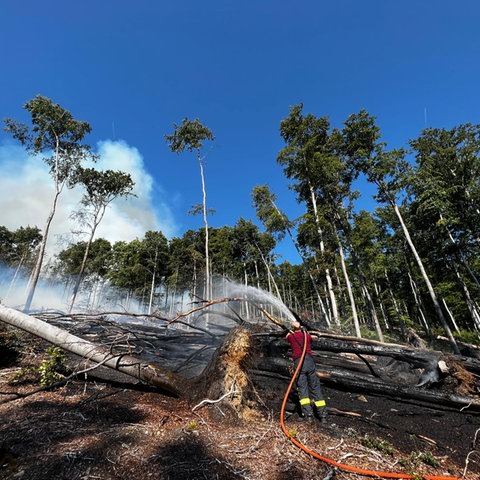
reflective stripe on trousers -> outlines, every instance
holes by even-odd
[[[316,374],[315,363],[310,355],[305,355],[303,364],[297,379],[297,385],[300,402],[303,412],[309,415],[312,414],[311,398],[314,398],[314,405],[318,408],[322,408],[326,405],[321,388],[320,382]],[[295,367],[297,367],[300,360],[299,358],[294,361]]]

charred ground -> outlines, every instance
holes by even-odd
[[[164,479],[323,479],[332,473],[332,467],[302,452],[284,435],[279,426],[280,405],[287,385],[274,378],[255,384],[258,401],[258,415],[255,420],[239,422],[222,419],[221,408],[212,402],[194,410],[192,405],[145,385],[124,383],[120,377],[107,378],[93,373],[86,378],[77,378],[58,388],[37,393],[0,404],[0,478],[34,480],[47,479],[122,479],[141,478]],[[462,477],[472,480],[480,477],[480,457],[477,440],[480,424],[479,415],[447,408],[439,408],[350,391],[344,391],[324,385],[329,412],[326,424],[305,425],[293,414],[287,417],[286,424],[295,437],[311,449],[335,460],[373,470]],[[22,334],[22,340],[15,347],[2,350],[0,369],[0,402],[10,393],[27,394],[38,387],[38,379],[28,373],[29,367],[40,364],[45,357],[46,343]],[[335,479],[363,478],[364,477],[336,469]]]

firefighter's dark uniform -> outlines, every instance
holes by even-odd
[[[297,384],[299,399],[303,415],[307,420],[313,418],[313,413],[312,402],[317,411],[317,415],[323,420],[324,416],[326,403],[323,396],[319,379],[316,375],[315,363],[312,357],[311,346],[311,335],[299,329],[295,329],[287,334],[287,339],[291,345],[293,361],[296,369],[301,359],[304,343],[307,342],[306,351],[302,366],[297,378]]]

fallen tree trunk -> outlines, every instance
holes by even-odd
[[[466,369],[465,363],[470,368],[477,366],[470,358],[468,363],[460,357],[445,355],[440,352],[416,349],[393,344],[383,344],[355,338],[345,339],[322,338],[312,344],[312,352],[316,362],[317,374],[323,383],[338,389],[374,394],[397,399],[428,403],[435,405],[480,412],[480,397],[476,377]],[[258,349],[263,353],[254,366],[256,376],[283,376],[286,383],[291,375],[292,363],[289,358],[289,348],[284,341],[271,341],[262,336],[257,337]],[[448,365],[448,370],[441,373],[439,365],[443,362]]]
[[[231,419],[247,420],[255,417],[256,413],[253,388],[248,373],[251,357],[251,336],[248,330],[238,327],[233,329],[217,349],[201,374],[189,379],[146,363],[130,355],[116,354],[104,346],[97,345],[37,318],[4,306],[0,304],[0,320],[10,325],[37,336],[61,348],[99,365],[111,368],[148,383],[167,392],[184,398],[191,403],[201,401],[193,409],[199,408],[204,404],[216,404],[216,412]]]
[[[420,349],[394,344],[388,344],[355,338],[356,339],[334,339],[322,336],[319,340],[315,341],[311,348],[315,352],[326,351],[336,353],[353,353],[356,355],[373,355],[381,357],[387,357],[406,362],[412,365],[412,368],[425,368],[438,361],[442,354],[441,352]]]
[[[0,304],[0,320],[8,324],[37,336],[85,359],[111,368],[148,383],[176,396],[180,394],[179,384],[185,380],[176,377],[169,371],[163,371],[158,367],[144,363],[132,356],[121,354],[115,354],[110,350],[102,346],[97,345],[71,334],[64,330],[36,318]]]
[[[287,342],[274,334],[251,335],[248,330],[237,328],[232,330],[222,343],[213,344],[210,336],[203,345],[201,337],[195,336],[195,347],[192,356],[202,352],[206,348],[216,348],[213,356],[199,370],[195,364],[193,371],[184,372],[187,376],[173,373],[172,350],[167,348],[174,346],[178,361],[186,356],[178,356],[179,349],[185,353],[190,351],[182,340],[188,340],[191,336],[180,332],[174,337],[150,334],[147,341],[152,347],[154,355],[147,361],[124,354],[115,354],[112,349],[85,340],[49,323],[0,305],[0,320],[38,336],[89,361],[98,363],[119,371],[157,387],[171,394],[185,398],[198,408],[206,403],[215,403],[215,411],[246,419],[256,403],[251,382],[253,377],[260,380],[275,376],[288,380],[292,374]],[[352,338],[343,338],[324,335],[312,345],[313,354],[317,364],[317,371],[324,383],[334,388],[373,394],[399,399],[445,406],[472,411],[480,411],[480,399],[476,376],[469,372],[478,368],[478,361],[446,356],[439,352]],[[433,385],[422,383],[444,358],[451,369]],[[471,386],[471,390],[457,388],[458,384]],[[457,382],[459,374],[471,376]],[[187,356],[185,368],[192,369]],[[158,363],[170,365],[166,368],[157,367]],[[275,388],[271,393],[274,398],[278,393]],[[141,340],[134,331],[135,342]],[[106,331],[107,338],[112,342],[112,336]],[[102,337],[96,336],[96,341],[102,341]],[[104,322],[110,328],[114,328],[108,322]],[[446,385],[445,378],[452,383]],[[115,346],[118,352],[118,341]]]
[[[460,410],[467,409],[470,411],[480,411],[480,399],[456,394],[434,389],[425,389],[413,386],[408,387],[380,380],[376,377],[369,377],[365,375],[351,374],[347,372],[331,369],[329,371],[317,372],[317,374],[324,383],[352,391],[371,393],[400,400],[412,400],[427,403],[455,408]]]

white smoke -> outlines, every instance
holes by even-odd
[[[22,310],[28,293],[28,279],[17,273],[12,269],[4,267],[0,269],[0,301],[4,304]],[[37,286],[34,301],[34,307],[40,310],[49,309],[65,311],[67,303],[65,288],[61,285],[54,285],[46,280],[41,278]]]
[[[121,198],[115,200],[108,209],[95,237],[103,237],[111,242],[120,241],[130,241],[136,238],[143,238],[144,233],[149,230],[162,231],[168,239],[177,233],[177,228],[171,208],[162,196],[162,190],[145,168],[142,156],[136,148],[128,145],[122,141],[101,141],[97,147],[97,153],[101,156],[95,167],[101,170],[110,169],[123,171],[131,175],[135,183],[135,197],[126,200]],[[21,227],[36,226],[42,231],[53,200],[53,181],[49,174],[48,169],[40,157],[29,156],[22,147],[9,145],[0,145],[0,224],[13,231]],[[65,244],[58,244],[58,239],[77,229],[70,216],[78,207],[82,194],[80,187],[72,190],[66,190],[61,194],[49,237],[47,248],[47,257],[65,248]],[[80,241],[84,238],[77,238],[73,241]]]
[[[100,170],[119,170],[130,174],[135,184],[134,192],[136,196],[128,199],[119,198],[110,204],[94,238],[104,238],[113,243],[117,241],[131,241],[137,238],[141,239],[147,230],[160,231],[168,238],[176,235],[178,229],[171,209],[164,197],[161,187],[155,183],[154,179],[146,170],[142,156],[138,150],[122,141],[103,141],[98,143],[96,152],[101,156],[94,167]],[[11,144],[2,144],[0,149],[0,224],[13,232],[21,227],[38,227],[42,233],[50,210],[54,192],[53,180],[50,176],[48,166],[43,162],[41,156],[29,156],[22,147]],[[50,230],[43,270],[48,271],[48,264],[55,254],[68,246],[67,242],[78,242],[86,238],[72,235],[78,229],[71,217],[72,212],[78,209],[83,190],[77,188],[72,190],[65,189],[60,196],[55,215]],[[0,299],[12,306],[20,305],[25,302],[27,286],[26,279],[16,276],[14,271],[0,268]],[[65,308],[66,301],[64,288],[47,283],[43,274],[35,292],[34,303],[37,308]]]

